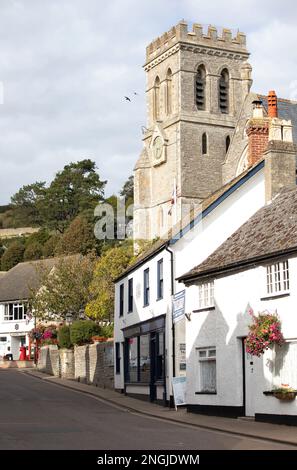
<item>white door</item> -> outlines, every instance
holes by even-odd
[[[7,336],[0,336],[0,357],[3,357],[7,352]]]
[[[254,385],[255,369],[255,357],[251,355],[245,351],[245,415],[251,417],[255,417],[254,404],[254,388],[253,383]]]

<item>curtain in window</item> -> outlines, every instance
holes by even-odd
[[[205,360],[207,361],[202,361],[200,362],[201,384],[201,391],[208,391],[215,392],[216,390],[216,361],[212,360],[212,361]]]
[[[274,370],[273,385],[277,386],[281,386],[281,384],[286,384],[293,388],[297,389],[297,341],[295,342],[290,342],[286,343],[280,347],[276,347],[276,353],[275,357]]]

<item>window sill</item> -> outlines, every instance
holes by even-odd
[[[199,392],[195,392],[195,395],[217,395],[217,392],[206,391],[203,391]]]
[[[163,300],[164,297],[162,296],[163,297],[158,297],[156,300],[157,302],[161,300]]]
[[[193,313],[202,312],[204,311],[215,310],[215,306],[206,306],[208,307],[204,307],[193,310]]]
[[[290,292],[281,292],[279,293],[268,295],[265,296],[260,298],[261,301],[265,301],[277,299],[290,296]]]
[[[129,314],[133,313],[133,310],[129,310],[128,312],[127,310],[127,314]]]

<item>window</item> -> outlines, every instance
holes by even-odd
[[[285,261],[273,264],[266,267],[266,271],[267,291],[268,294],[275,294],[289,291],[289,267],[288,260]]]
[[[167,90],[166,97],[166,109],[167,115],[170,115],[172,112],[172,73],[171,69],[168,69],[167,73],[166,82],[166,92]]]
[[[156,349],[157,347],[156,356],[156,379],[159,380],[163,380],[164,378],[164,332],[160,332],[156,334]]]
[[[208,347],[210,348],[197,349],[198,359],[198,391],[201,392],[216,393],[216,349],[213,347]]]
[[[140,343],[140,382],[145,383],[149,383],[150,381],[151,368],[150,361],[150,336],[148,333],[147,335],[143,335],[139,337]]]
[[[145,271],[144,269],[144,306],[148,306],[150,301],[150,297],[149,276],[149,269],[148,267]]]
[[[132,278],[128,280],[128,311],[129,313],[133,312],[133,278]]]
[[[5,321],[15,321],[24,320],[26,319],[26,315],[27,307],[25,304],[19,303],[11,303],[5,305],[4,320]]]
[[[229,74],[227,69],[224,69],[221,73],[221,75],[219,81],[219,106],[221,113],[223,113],[227,114],[229,111]]]
[[[128,376],[127,378],[128,382],[138,382],[138,337],[133,337],[135,338],[130,338],[127,340],[128,344]]]
[[[206,74],[205,69],[203,65],[201,65],[198,69],[196,76],[195,83],[195,93],[196,105],[198,110],[205,110],[205,90]]]
[[[0,342],[7,342],[7,337],[0,337]]]
[[[159,119],[160,111],[160,80],[158,76],[157,76],[155,80],[154,87],[154,106],[153,104],[154,112],[154,119],[157,120]]]
[[[291,342],[286,342],[280,347],[277,346],[275,349],[275,357],[273,375],[273,384],[275,387],[279,387],[283,384],[288,384],[292,388],[297,389],[297,366],[296,368],[297,360],[297,341],[289,341]]]
[[[227,154],[230,144],[230,136],[227,136],[226,139],[226,154]]]
[[[121,369],[120,365],[121,361],[120,344],[121,343],[117,342],[115,344],[115,351],[116,359],[115,357],[116,374],[120,374],[121,370],[119,369]]]
[[[199,285],[199,308],[205,308],[214,306],[214,283],[212,280],[211,282],[205,283]]]
[[[162,259],[158,261],[157,266],[157,297],[158,299],[162,299],[163,297],[163,259]]]
[[[124,284],[121,284],[120,287],[120,291],[119,308],[119,316],[123,316],[124,312]]]
[[[202,138],[202,155],[206,155],[208,152],[208,143],[207,134],[205,133],[203,133]]]

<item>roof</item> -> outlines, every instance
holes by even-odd
[[[62,258],[51,258],[42,260],[23,262],[18,264],[3,275],[0,276],[0,302],[19,300],[24,300],[30,298],[31,289],[37,288],[40,284],[40,268],[50,269]]]
[[[285,120],[291,120],[292,122],[293,130],[292,128],[293,135],[293,139],[294,143],[297,143],[297,102],[285,99],[279,98],[278,99],[278,117]],[[258,95],[260,100],[262,100],[263,104],[263,106],[267,109],[268,107],[267,96],[262,95]]]
[[[143,264],[165,248],[168,244],[173,244],[181,238],[199,222],[204,217],[210,212],[234,191],[248,180],[264,166],[264,159],[260,159],[254,166],[249,168],[216,191],[203,201],[199,207],[194,211],[190,221],[188,216],[186,217],[169,232],[152,244],[149,249],[144,252],[119,276],[113,282],[117,282],[138,267]]]
[[[203,262],[178,279],[189,284],[193,281],[204,278],[232,271],[239,268],[250,266],[273,257],[297,252],[297,189],[293,189],[279,194],[270,204],[263,207],[259,210]]]

